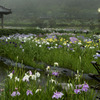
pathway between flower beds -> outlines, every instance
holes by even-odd
[[[36,64],[41,64],[45,66],[45,67],[50,66],[50,71],[46,72],[48,73],[56,71],[60,74],[62,75],[63,74],[70,77],[72,76],[76,76],[74,75],[78,73],[76,72],[75,72],[69,69],[57,67],[52,66],[48,65],[47,65],[44,63],[39,62],[39,63]],[[46,69],[43,70],[38,68],[34,68],[30,66],[19,63],[17,63],[12,60],[8,59],[4,57],[1,57],[0,55],[0,61],[3,61],[3,63],[9,66],[17,67],[22,68],[30,69],[31,70],[43,71]],[[88,76],[89,75],[84,73],[82,77],[85,79],[92,79],[92,78]]]

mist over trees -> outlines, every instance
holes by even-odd
[[[49,19],[49,22],[53,22],[54,25],[54,20],[58,22],[62,20],[63,21],[65,21],[67,19],[73,19],[77,20],[78,19],[89,20],[93,20],[97,19],[98,15],[97,9],[100,7],[100,0],[0,0],[0,5],[5,7],[8,8],[12,9],[12,14],[8,16],[6,16],[6,20],[12,21],[12,22],[16,20],[19,21],[23,22],[26,21],[27,23],[30,22],[34,24],[35,22],[36,21],[40,23],[43,23],[47,25]],[[43,22],[41,22],[40,18],[41,19],[47,19]]]

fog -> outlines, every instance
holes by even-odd
[[[6,8],[10,8],[12,10],[12,14],[4,17],[6,18],[4,19],[14,22],[16,20],[22,21],[33,22],[34,24],[34,20],[43,19],[58,19],[58,21],[62,19],[81,19],[86,20],[84,19],[88,20],[86,19],[90,20],[94,20],[97,19],[98,14],[97,10],[100,6],[100,0],[0,0],[0,5],[6,7]]]

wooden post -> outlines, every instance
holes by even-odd
[[[3,13],[1,16],[1,26],[3,30]]]

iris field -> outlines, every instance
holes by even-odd
[[[3,35],[0,39],[0,56],[8,58],[15,61],[15,62],[19,62],[33,67],[43,69],[44,71],[49,70],[44,65],[38,64],[37,63],[41,62],[47,64],[45,65],[50,65],[54,66],[54,61],[59,66],[57,67],[67,68],[76,71],[78,70],[77,74],[79,74],[79,72],[88,73],[93,73],[97,74],[97,72],[90,62],[94,60],[98,62],[99,62],[100,58],[100,54],[96,53],[96,51],[100,49],[100,42],[99,35],[87,34],[83,34],[63,33],[58,33],[52,32],[54,33],[46,34],[42,35],[42,34],[37,35],[35,34],[27,34],[29,35],[21,34],[9,35],[8,37],[4,36]],[[94,97],[95,93],[93,89],[90,89],[90,86],[85,81],[81,81],[81,77],[71,79],[69,78],[67,87],[67,91],[60,86],[58,86],[58,82],[56,81],[56,77],[60,77],[59,76],[57,72],[53,72],[50,76],[48,75],[47,79],[46,86],[37,85],[37,81],[36,80],[42,76],[39,72],[33,72],[30,70],[26,72],[22,69],[21,70],[15,69],[11,72],[9,72],[7,78],[5,82],[5,89],[0,91],[2,91],[0,96],[2,100],[53,100],[51,99],[57,100],[55,99],[62,100],[92,100]]]

